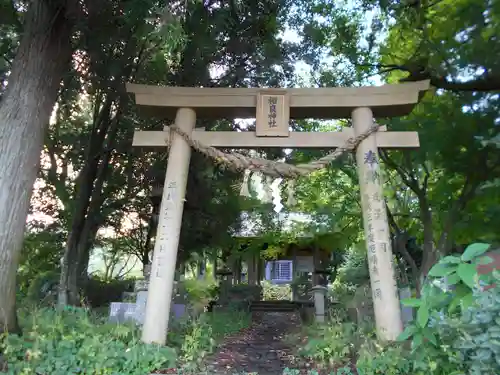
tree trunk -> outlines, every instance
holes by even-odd
[[[80,304],[79,287],[83,269],[82,264],[88,264],[89,253],[99,226],[99,214],[104,198],[102,191],[104,183],[107,179],[111,152],[114,149],[120,116],[110,119],[110,109],[112,101],[109,99],[99,114],[97,122],[100,131],[94,133],[89,142],[89,151],[87,155],[87,162],[79,179],[81,184],[70,233],[64,255],[60,278],[58,300],[59,306]],[[102,161],[98,156],[107,139],[107,150],[102,157]]]
[[[434,245],[433,230],[433,224],[432,213],[426,197],[424,196],[419,196],[420,214],[423,227],[423,255],[422,262],[420,270],[420,278],[421,286],[429,271],[439,258],[439,254],[437,250]]]
[[[149,258],[150,254],[153,249],[152,244],[152,240],[156,232],[158,220],[154,218],[158,216],[157,210],[154,205],[150,216],[148,224],[148,228],[141,259],[143,270],[149,265],[152,260]]]
[[[34,0],[30,5],[25,24],[25,30],[13,66],[6,91],[0,104],[0,212],[0,332],[17,330],[15,306],[16,284],[16,275],[33,186],[39,170],[40,158],[45,134],[63,75],[69,66],[72,50],[71,43],[72,22],[68,16],[75,10],[75,3],[69,1],[57,3],[52,1]]]

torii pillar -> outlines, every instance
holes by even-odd
[[[129,84],[126,90],[135,94],[137,105],[151,115],[163,118],[175,118],[175,124],[195,140],[207,146],[230,148],[334,148],[343,146],[348,139],[364,133],[373,123],[373,117],[392,117],[407,115],[429,87],[429,81],[423,81],[376,87],[345,88],[292,89],[212,88],[163,87]],[[378,338],[393,342],[402,330],[401,312],[395,276],[389,231],[378,164],[378,148],[415,148],[419,146],[417,132],[392,132],[382,128],[361,142],[356,152],[359,178],[361,186],[363,219],[367,245],[369,268]],[[164,344],[166,340],[171,299],[190,156],[189,146],[180,136],[171,133],[167,128],[162,131],[135,131],[133,146],[164,148],[170,143],[170,150],[156,241],[142,338],[143,342]],[[256,118],[256,132],[206,131],[194,131],[196,115],[206,119],[229,118]],[[335,132],[289,132],[289,119],[332,119],[345,118],[352,116],[353,128]]]
[[[173,135],[170,144],[170,148],[159,216],[157,234],[155,242],[144,322],[142,333],[142,341],[149,343],[165,344],[170,312],[181,227],[191,152],[191,147],[178,135]],[[182,108],[177,111],[175,123],[182,131],[190,132],[194,129],[196,121],[196,114],[192,109]]]
[[[374,310],[378,336],[394,342],[403,329],[398,289],[396,282],[388,221],[378,160],[378,146],[375,137],[368,137],[360,143],[356,150],[356,160],[360,187],[364,229],[368,255],[368,263]],[[352,116],[352,121],[355,134],[359,135],[367,131],[373,124],[373,115],[370,108],[363,107],[354,109]]]

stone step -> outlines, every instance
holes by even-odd
[[[298,310],[301,305],[291,301],[255,301],[250,304],[250,311],[264,311],[285,312],[290,312]]]

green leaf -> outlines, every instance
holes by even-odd
[[[460,297],[464,297],[470,293],[471,291],[469,287],[463,284],[459,284],[456,286],[455,293],[456,295]]]
[[[420,327],[424,328],[427,324],[429,320],[429,314],[430,316],[429,308],[424,304],[422,304],[419,308],[417,312],[417,322]]]
[[[423,335],[420,333],[418,333],[414,335],[412,345],[414,350],[421,346],[423,342]]]
[[[474,297],[472,292],[470,292],[470,293],[463,297],[462,297],[461,301],[462,307],[464,310],[468,309],[472,305],[474,301]]]
[[[437,346],[437,340],[436,336],[432,330],[430,329],[424,329],[423,332],[423,336],[430,342],[435,346]]]
[[[454,265],[437,263],[437,264],[433,266],[429,272],[429,276],[438,277],[442,277],[450,274],[456,271],[457,267]]]
[[[412,325],[408,326],[407,326],[403,332],[398,336],[396,340],[399,341],[405,341],[409,339],[415,332],[416,331],[416,327]]]
[[[463,263],[458,266],[457,273],[458,275],[465,284],[471,288],[474,288],[476,285],[476,279],[477,273],[476,266],[472,264],[468,263]]]
[[[449,285],[454,285],[458,283],[461,280],[457,273],[452,273],[454,274],[447,275],[445,278],[446,283]]]
[[[401,300],[401,303],[406,306],[413,307],[417,307],[421,306],[422,302],[420,299],[412,298],[407,298],[409,299],[405,299]]]
[[[490,244],[482,243],[475,243],[468,246],[465,251],[462,255],[461,257],[462,261],[468,262],[477,257],[483,254],[489,249],[491,245]]]
[[[461,258],[457,256],[447,256],[443,258],[439,261],[439,263],[444,264],[457,264],[461,263]]]
[[[448,307],[448,313],[450,313],[450,314],[456,311],[457,308],[459,307],[463,297],[456,295],[450,303]]]

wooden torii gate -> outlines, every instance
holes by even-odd
[[[175,125],[194,139],[208,146],[231,148],[336,148],[344,145],[348,139],[368,131],[373,125],[374,117],[395,117],[409,114],[422,95],[429,87],[429,81],[414,82],[374,87],[346,88],[301,88],[285,89],[165,87],[131,84],[127,84],[127,91],[135,95],[136,104],[147,115],[168,119],[175,119]],[[381,182],[379,178],[378,148],[419,148],[418,134],[414,132],[391,132],[383,128],[362,141],[356,151],[369,268],[378,337],[384,340],[395,340],[402,330],[401,312],[394,268],[389,229]],[[181,136],[169,131],[167,126],[164,131],[135,131],[133,146],[165,148],[170,145],[168,161],[154,251],[142,338],[143,342],[164,344],[166,339],[177,255],[191,151],[190,146]],[[353,128],[337,132],[289,132],[289,119],[335,119],[352,117]],[[196,117],[205,119],[236,118],[256,118],[256,132],[206,131],[195,130]]]

